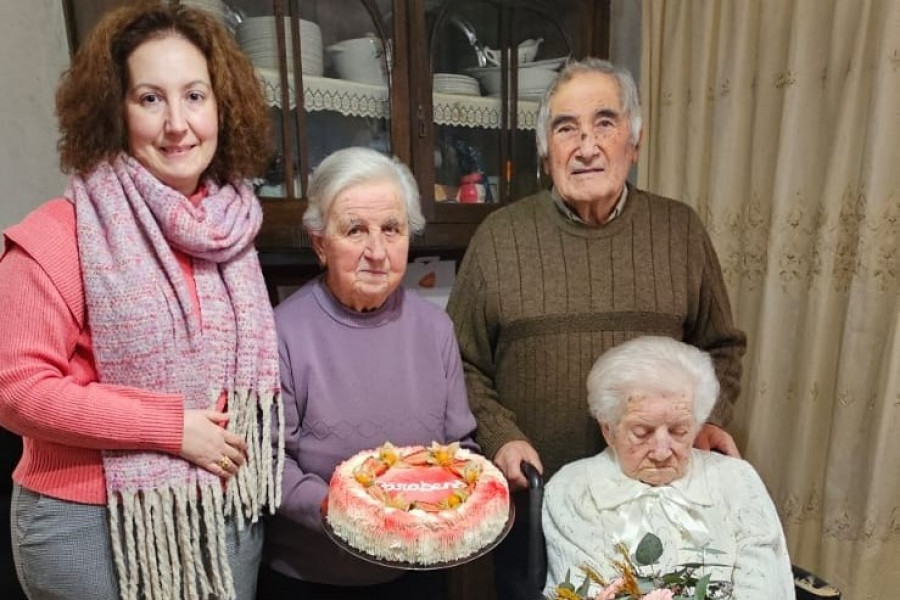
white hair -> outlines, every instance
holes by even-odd
[[[641,108],[638,89],[633,77],[627,69],[615,65],[608,61],[592,57],[587,57],[581,60],[568,62],[561,70],[553,82],[544,93],[539,108],[536,123],[536,143],[538,155],[541,160],[548,156],[548,140],[550,121],[550,102],[561,85],[571,80],[577,75],[585,73],[600,73],[614,77],[618,83],[620,94],[620,100],[623,110],[630,120],[630,139],[633,146],[638,144],[642,128]]]
[[[324,159],[311,175],[308,191],[308,206],[302,218],[303,225],[311,234],[321,234],[325,228],[325,218],[333,202],[343,191],[352,186],[364,183],[387,180],[396,183],[404,200],[410,234],[420,234],[424,229],[426,222],[421,209],[419,191],[414,178],[408,167],[396,158],[386,156],[372,149],[361,147],[349,147],[334,152]]]
[[[628,397],[636,392],[652,392],[679,395],[690,393],[693,397],[693,412],[697,426],[702,425],[709,416],[718,397],[720,388],[711,356],[695,347],[668,337],[645,336],[636,338],[614,347],[600,356],[593,366],[587,378],[588,404],[590,414],[599,421],[612,427],[617,426],[622,415]]]

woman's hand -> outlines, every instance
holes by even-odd
[[[224,429],[229,418],[229,414],[211,410],[186,410],[184,418],[183,435],[180,453],[181,457],[222,478],[232,477],[245,462],[246,444],[241,437]]]

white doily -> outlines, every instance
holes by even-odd
[[[380,86],[324,77],[304,76],[304,105],[307,112],[332,111],[345,116],[359,117],[390,118],[390,106],[388,89]],[[499,129],[501,125],[501,101],[497,98],[434,93],[433,98],[434,124],[489,129]],[[282,99],[279,71],[270,69],[257,69],[270,106],[281,107]],[[519,101],[517,115],[517,127],[521,130],[534,130],[539,102],[529,101]],[[296,107],[295,88],[292,75],[288,79],[290,107]]]

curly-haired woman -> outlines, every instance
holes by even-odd
[[[6,232],[0,270],[0,425],[24,437],[24,453],[13,475],[12,543],[18,576],[29,599],[208,598],[253,599],[262,544],[261,511],[278,503],[280,468],[270,451],[269,422],[280,403],[277,350],[272,314],[253,243],[261,222],[260,204],[245,180],[265,169],[270,144],[267,108],[253,69],[226,30],[206,13],[160,2],[136,2],[106,14],[74,58],[57,91],[61,167],[72,176],[62,197],[47,202]]]

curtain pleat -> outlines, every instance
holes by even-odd
[[[780,510],[794,563],[813,570],[844,589],[844,597],[859,600],[893,597],[900,588],[900,346],[897,334],[900,308],[900,3],[896,0],[680,0],[649,0],[643,4],[641,84],[645,129],[638,175],[639,186],[685,201],[701,213],[718,252],[739,325],[749,334],[743,388],[731,429],[747,458],[760,472]]]

